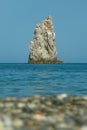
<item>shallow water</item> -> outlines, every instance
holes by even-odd
[[[73,64],[49,65],[42,65],[16,64],[0,64],[0,97],[5,97],[9,96],[14,97],[14,96],[19,97],[25,97],[35,95],[45,95],[45,96],[49,95],[53,95],[57,94],[66,93],[70,95],[87,95],[87,65],[86,63],[84,64]]]

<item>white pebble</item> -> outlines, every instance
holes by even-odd
[[[87,130],[87,126],[84,126],[80,129],[83,130]]]

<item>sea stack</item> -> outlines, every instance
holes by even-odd
[[[50,16],[48,16],[47,19],[46,19],[39,24],[37,24],[34,32],[34,36],[33,41],[30,42],[29,47],[30,52],[28,60],[28,63],[33,64],[59,64],[64,62],[58,60],[57,57],[56,44],[55,37],[54,26],[53,28],[52,17]]]

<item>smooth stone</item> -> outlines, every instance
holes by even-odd
[[[24,124],[22,120],[20,119],[14,119],[12,123],[12,126],[18,128],[22,127]]]
[[[80,129],[83,130],[87,130],[87,126],[84,126]]]

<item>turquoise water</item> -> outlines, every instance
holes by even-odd
[[[12,97],[16,96],[17,97],[25,97],[35,95],[53,95],[57,94],[66,93],[70,95],[87,95],[87,64],[71,64],[53,65],[38,65],[20,64],[0,64],[0,97],[8,97],[6,96]]]

